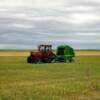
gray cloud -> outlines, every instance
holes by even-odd
[[[0,0],[0,48],[13,48],[17,47],[21,48],[21,44],[23,49],[24,48],[30,48],[35,46],[41,43],[47,43],[52,44],[56,47],[59,44],[67,44],[71,45],[76,48],[100,48],[100,27],[99,29],[100,23],[100,1],[98,0],[86,0],[82,1],[78,0],[73,0],[75,1],[69,0],[65,1],[65,0],[19,0],[9,0],[10,3],[8,3],[8,0]]]

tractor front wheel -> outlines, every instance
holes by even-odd
[[[36,60],[34,61],[37,65],[37,63],[41,63],[41,59],[39,58],[33,58]]]

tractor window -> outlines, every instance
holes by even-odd
[[[50,47],[46,47],[42,46],[41,48],[40,46],[40,51],[50,51],[52,49]]]
[[[43,51],[47,52],[51,50],[51,46],[47,46],[43,45],[44,46],[39,46],[39,51]]]
[[[57,55],[64,55],[64,48],[58,48]]]
[[[46,47],[46,51],[50,51],[51,49],[51,47]]]
[[[40,51],[45,51],[45,47],[41,46],[40,49]]]

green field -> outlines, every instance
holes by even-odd
[[[0,100],[100,100],[100,51],[76,51],[76,53],[75,62],[71,63],[53,63],[47,64],[49,63],[43,64],[27,64],[26,60],[26,56],[30,53],[28,51],[22,52],[24,51],[16,51],[18,52],[12,51],[0,51]],[[21,53],[21,57],[20,55]]]

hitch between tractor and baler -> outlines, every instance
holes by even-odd
[[[60,62],[68,62],[66,61],[73,62],[74,61],[73,57],[75,57],[75,54],[73,48],[67,45],[61,45],[57,47],[56,54],[54,53],[52,49],[52,45],[39,45],[38,50],[39,51],[36,51],[30,52],[30,56],[27,57],[27,62],[30,63],[43,63],[41,62],[45,63]]]

